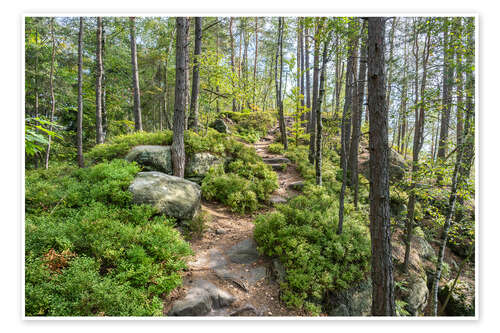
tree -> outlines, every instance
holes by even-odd
[[[104,143],[103,129],[102,122],[102,85],[103,71],[102,48],[102,18],[98,16],[97,20],[96,43],[96,83],[95,87],[96,93],[95,92],[96,100],[96,143],[100,144]]]
[[[361,131],[362,108],[364,97],[365,81],[366,77],[367,47],[367,43],[366,38],[364,38],[360,46],[361,50],[361,55],[359,59],[359,71],[357,79],[357,94],[353,97],[352,132],[349,155],[350,157],[351,165],[350,169],[351,175],[351,185],[353,189],[354,206],[357,210],[358,202],[358,157],[359,143]],[[361,35],[365,37],[366,34],[366,21],[364,21],[361,30]]]
[[[176,27],[177,31],[176,36],[176,74],[175,99],[173,129],[172,155],[173,175],[179,177],[183,178],[185,169],[184,127],[187,86],[185,71],[187,71],[186,62],[186,55],[188,51],[187,41],[188,25],[188,21],[186,17],[176,17]]]
[[[284,117],[283,105],[282,96],[282,89],[283,57],[283,21],[284,21],[283,17],[279,17],[278,22],[278,40],[276,52],[275,75],[276,95],[277,105],[279,117],[279,125],[281,136],[281,141],[283,145],[285,150],[288,149],[288,145],[286,129],[286,125]],[[279,60],[279,80],[278,77],[278,58]]]
[[[189,127],[197,132],[199,124],[198,125],[199,112],[198,99],[200,83],[199,72],[199,58],[201,53],[202,41],[202,17],[195,17],[195,42],[193,58],[193,65],[192,88],[191,99],[189,119]]]
[[[55,47],[54,17],[52,17],[50,22],[50,26],[52,47],[51,63],[50,68],[49,81],[49,85],[51,100],[50,126],[49,131],[53,131],[53,126],[55,111],[55,105],[54,82],[54,74],[55,56],[56,52]],[[48,169],[49,165],[50,152],[51,146],[51,140],[52,136],[48,134],[48,141],[45,158],[45,169]]]
[[[137,57],[136,42],[135,37],[136,39],[135,17],[129,17],[130,25],[130,44],[131,54],[132,74],[133,84],[134,102],[133,113],[134,111],[135,129],[137,131],[143,131],[142,122],[140,95],[139,79]]]
[[[385,68],[384,53],[385,43],[384,39],[385,31],[385,18],[379,17],[369,17],[368,22],[368,104],[370,128],[369,139],[370,161],[370,229],[372,248],[371,272],[373,289],[372,296],[372,316],[395,316],[394,287],[392,267],[392,258],[389,201],[389,188],[388,161],[389,157],[388,136],[388,115],[385,85]]]
[[[79,35],[78,42],[78,102],[77,125],[77,161],[80,168],[84,168],[83,145],[83,130],[82,126],[83,120],[83,102],[82,98],[83,76],[83,17],[80,17]]]
[[[318,99],[319,79],[319,73],[320,39],[322,19],[316,17],[315,23],[314,44],[313,67],[313,76],[312,99],[312,109],[309,114],[309,131],[310,135],[309,150],[309,162],[313,164],[315,159],[316,137],[316,111]]]
[[[412,177],[409,194],[406,224],[405,247],[404,272],[408,270],[411,246],[411,241],[413,230],[414,217],[416,201],[416,195],[415,191],[417,183],[417,173],[419,169],[419,155],[423,145],[424,139],[425,109],[425,95],[427,79],[427,68],[430,52],[431,43],[430,39],[431,35],[431,26],[430,22],[426,23],[427,32],[425,42],[422,58],[422,77],[420,89],[420,100],[419,102],[418,83],[419,46],[418,40],[417,25],[415,21],[414,30],[414,47],[413,51],[415,56],[416,65],[415,94],[415,119],[413,145],[412,168]]]

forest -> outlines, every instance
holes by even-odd
[[[24,316],[105,316],[219,316],[358,317],[365,316],[424,317],[476,317],[475,109],[476,17],[453,16],[321,17],[310,16],[100,17],[25,16],[24,21]]]

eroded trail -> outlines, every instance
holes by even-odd
[[[191,245],[195,255],[188,261],[188,269],[185,273],[183,287],[173,292],[166,302],[164,311],[166,315],[189,316],[298,316],[302,313],[288,309],[280,302],[278,278],[284,274],[278,261],[259,255],[253,238],[254,220],[255,216],[273,209],[272,204],[284,201],[298,193],[289,185],[302,180],[294,165],[284,160],[284,156],[268,153],[268,146],[273,141],[272,133],[253,145],[265,162],[272,165],[279,178],[279,187],[272,195],[268,206],[252,214],[241,215],[231,212],[229,208],[221,204],[212,202],[202,202],[202,209],[207,215],[206,230],[200,239],[191,241]],[[286,170],[282,170],[281,164],[287,164]]]

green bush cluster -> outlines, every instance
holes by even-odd
[[[241,138],[247,142],[254,143],[258,141],[262,137],[266,135],[268,130],[276,121],[275,115],[271,112],[255,111],[248,109],[243,109],[242,112],[224,111],[224,114],[235,122],[235,127],[236,131],[235,135]]]
[[[180,271],[186,267],[184,258],[191,254],[191,249],[174,227],[174,220],[156,215],[150,205],[133,205],[127,188],[139,169],[137,165],[121,160],[114,160],[83,169],[77,169],[64,165],[58,165],[45,170],[38,170],[26,173],[25,274],[25,309],[28,316],[46,315],[51,316],[143,316],[161,315],[163,306],[160,298],[182,283]]]
[[[279,143],[273,143],[268,146],[268,151],[273,154],[283,154],[284,152],[284,148],[283,144]]]
[[[265,255],[279,257],[286,270],[286,280],[281,284],[282,298],[288,306],[302,308],[315,314],[319,311],[327,291],[345,289],[362,280],[369,270],[370,244],[366,213],[350,214],[347,210],[342,235],[337,235],[338,213],[338,198],[329,194],[325,188],[312,185],[304,187],[304,194],[294,198],[286,204],[277,206],[277,211],[263,215],[257,216],[254,236],[258,244],[259,251]]]

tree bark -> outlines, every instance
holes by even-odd
[[[198,116],[199,110],[198,99],[200,82],[199,71],[199,58],[201,53],[202,41],[202,17],[195,17],[195,42],[193,60],[192,90],[191,95],[191,99],[189,119],[189,128],[195,131],[199,131],[199,114]]]
[[[83,122],[83,102],[82,98],[83,76],[83,55],[82,57],[83,49],[83,17],[80,17],[79,31],[78,44],[78,102],[77,125],[77,162],[79,167],[82,168],[84,167],[83,144],[83,130],[82,126]]]
[[[253,107],[256,108],[256,78],[257,70],[258,50],[258,17],[255,17],[255,46],[254,59],[253,78]]]
[[[172,156],[173,176],[184,178],[185,164],[184,132],[187,85],[185,72],[187,71],[186,64],[186,55],[188,51],[187,39],[188,27],[188,22],[186,17],[176,17],[176,27],[177,31],[176,36],[176,77],[175,96],[174,115],[172,151]]]
[[[351,186],[353,189],[353,198],[355,208],[357,209],[358,203],[358,155],[362,114],[362,108],[364,97],[365,82],[366,78],[367,48],[367,42],[365,37],[360,45],[361,51],[361,56],[359,60],[359,70],[357,82],[357,94],[353,100],[357,108],[353,108],[352,123],[352,134],[350,146],[351,174]],[[363,23],[361,31],[361,36],[366,36],[366,19]]]
[[[409,192],[408,210],[406,224],[405,247],[404,271],[406,272],[408,269],[410,257],[411,245],[411,240],[413,231],[414,215],[416,200],[415,190],[417,182],[416,181],[417,174],[419,167],[419,154],[423,144],[423,140],[425,117],[425,94],[427,75],[427,66],[430,53],[430,49],[431,43],[430,39],[431,35],[430,25],[429,23],[426,37],[423,55],[422,66],[422,71],[421,90],[420,92],[421,100],[419,104],[418,99],[418,81],[416,78],[415,105],[415,122],[413,146],[412,180]],[[416,73],[418,73],[418,38],[415,38],[415,53],[417,68]],[[415,29],[415,36],[418,36]]]
[[[108,132],[108,120],[106,100],[106,69],[104,63],[106,48],[105,50],[106,38],[104,26],[104,20],[101,25],[102,33],[101,53],[102,63],[101,69],[102,77],[101,95],[102,123],[102,133],[103,141],[105,143]]]
[[[130,27],[130,34],[131,54],[132,74],[133,84],[134,102],[133,113],[134,111],[135,131],[143,131],[141,110],[140,96],[139,77],[138,70],[137,55],[135,35],[136,28],[135,27],[135,17],[129,17]]]
[[[302,126],[305,127],[307,126],[306,121],[305,123],[306,113],[304,112],[305,100],[305,96],[306,92],[305,90],[304,73],[305,69],[304,58],[304,27],[303,18],[300,18],[299,31],[299,38],[300,60],[300,92],[301,96],[300,100],[300,104],[302,108],[302,112],[301,116]]]
[[[233,27],[233,23],[234,19],[235,18],[231,17],[229,23],[230,44],[231,46],[231,60],[232,76],[232,80],[233,95],[235,88],[234,79],[236,75],[235,62],[235,53],[234,44]],[[236,100],[233,96],[232,103],[232,111],[236,113],[237,107]]]
[[[104,141],[103,137],[102,114],[102,77],[103,73],[102,52],[102,18],[98,16],[97,20],[96,43],[96,83],[95,87],[96,93],[95,92],[96,100],[96,143],[101,145]]]
[[[55,103],[54,84],[53,79],[54,75],[55,53],[55,38],[54,23],[55,19],[52,16],[50,23],[51,36],[52,46],[52,50],[50,70],[49,81],[51,100],[51,106],[50,123],[49,130],[52,131],[53,127],[52,122],[54,121],[55,107]],[[48,169],[49,163],[50,154],[51,146],[51,135],[48,135],[48,143],[46,151],[45,160],[45,169]]]
[[[370,124],[369,141],[370,158],[369,162],[370,168],[370,229],[372,248],[371,274],[372,278],[372,316],[395,316],[394,285],[392,267],[392,255],[389,204],[389,186],[388,163],[389,158],[388,135],[388,112],[386,102],[384,48],[385,18],[371,16],[368,21],[368,108],[370,113],[369,120]]]
[[[283,145],[285,150],[288,149],[287,135],[286,130],[286,125],[284,115],[282,96],[282,83],[283,61],[283,51],[282,47],[283,41],[283,18],[279,16],[278,27],[278,42],[276,56],[275,72],[276,92],[277,103],[279,118],[279,125],[281,136],[281,141]],[[279,74],[279,81],[278,78],[278,67],[277,69],[278,61],[278,56],[280,65]]]
[[[308,157],[311,164],[314,164],[315,159],[316,137],[316,108],[318,101],[319,77],[319,70],[320,36],[321,31],[320,22],[320,18],[316,18],[315,26],[314,43],[313,70],[312,105],[312,110],[308,113],[310,114],[309,119],[310,119],[309,126],[310,139],[309,146],[309,153]]]
[[[308,122],[307,126],[307,130],[309,133],[309,129],[310,127],[309,122],[311,122],[311,120],[309,116],[309,112],[311,109],[311,102],[310,79],[310,70],[309,65],[310,67],[309,58],[309,30],[306,24],[305,27],[304,43],[305,51],[305,79],[306,83],[305,90],[306,105],[308,112],[306,113],[306,117]]]

